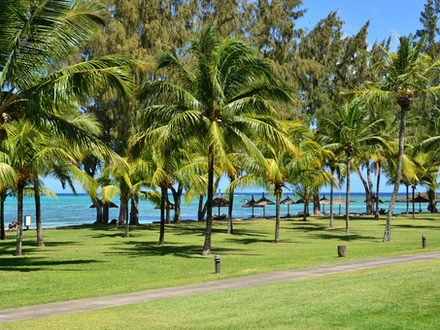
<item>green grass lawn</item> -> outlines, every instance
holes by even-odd
[[[62,329],[114,329],[133,328],[164,329],[208,329],[217,328],[240,329],[258,328],[283,329],[301,328],[314,329],[344,328],[367,329],[440,329],[440,284],[440,261],[436,260],[325,276],[321,278],[308,279],[239,290],[205,294],[124,306],[102,310],[51,317],[2,325],[6,328],[35,329],[57,328]]]
[[[440,251],[440,216],[420,215],[415,219],[400,217],[393,220],[392,243],[381,243],[385,220],[376,221],[366,218],[354,218],[351,223],[352,229],[349,235],[344,234],[344,220],[337,220],[334,228],[327,228],[328,218],[311,218],[306,222],[295,220],[283,220],[281,226],[281,244],[274,244],[274,220],[243,221],[235,223],[235,235],[226,235],[226,222],[215,222],[213,233],[213,253],[220,253],[222,261],[222,274],[214,274],[213,256],[203,258],[200,254],[203,242],[204,223],[187,223],[166,226],[165,246],[157,247],[158,225],[144,225],[132,229],[132,238],[123,238],[123,229],[113,227],[85,226],[68,229],[53,229],[44,231],[46,247],[40,248],[36,247],[35,231],[24,232],[24,257],[14,257],[15,238],[13,233],[8,234],[7,241],[0,241],[0,280],[2,284],[0,304],[0,309],[58,301],[137,291],[154,288],[181,285],[284,269],[297,268],[384,256],[424,252],[421,248],[421,235],[426,233],[429,251]],[[347,244],[347,258],[337,258],[337,244]]]

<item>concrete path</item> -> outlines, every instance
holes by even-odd
[[[162,299],[206,293],[239,289],[252,287],[281,282],[291,281],[331,274],[379,267],[420,261],[440,259],[440,252],[432,252],[409,255],[397,256],[355,261],[345,263],[282,271],[261,274],[229,279],[183,286],[152,290],[123,294],[75,300],[39,305],[30,306],[4,310],[0,310],[0,323],[14,322],[15,321],[88,311],[130,304],[139,303]]]

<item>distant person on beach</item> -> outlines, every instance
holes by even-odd
[[[15,218],[14,220],[10,225],[9,223],[8,230],[17,230],[17,221]]]

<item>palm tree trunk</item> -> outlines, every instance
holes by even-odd
[[[165,208],[166,212],[166,223],[169,224],[171,223],[170,206],[170,203],[168,194],[168,190],[167,188],[166,200],[166,204]]]
[[[183,187],[182,184],[179,183],[177,191],[172,185],[170,188],[172,192],[173,196],[174,203],[175,207],[174,212],[174,222],[176,223],[180,223],[181,221],[181,196],[183,191]]]
[[[96,219],[95,223],[98,224],[102,224],[103,220],[102,213],[102,206],[100,200],[96,197],[94,198],[92,198],[92,202],[96,209]]]
[[[36,214],[36,221],[37,241],[37,245],[41,247],[42,246],[44,246],[43,234],[42,225],[41,214],[40,193],[40,186],[38,176],[36,176],[33,183],[34,187],[35,210]]]
[[[333,182],[331,182],[330,189],[330,220],[329,227],[333,227],[334,225],[334,218],[333,205],[333,201],[334,189]],[[333,177],[334,173],[334,169],[332,168],[331,168],[331,174]]]
[[[198,216],[198,220],[199,222],[204,221],[204,214],[203,210],[204,202],[203,204],[204,199],[204,195],[200,195],[199,198]]]
[[[315,215],[319,215],[321,214],[320,209],[320,202],[319,195],[318,193],[313,195],[313,207],[314,209],[313,214]]]
[[[379,189],[380,183],[381,169],[380,162],[378,165],[377,175],[376,192],[376,203],[375,216],[375,220],[379,220]]]
[[[161,200],[160,209],[161,213],[160,224],[160,232],[158,245],[162,246],[164,244],[164,240],[165,220],[165,208],[166,198],[167,188],[163,186],[161,186]]]
[[[303,217],[303,221],[306,221],[307,219],[307,211],[308,201],[304,200],[304,204]]]
[[[415,217],[415,185],[412,185],[412,213],[414,219]]]
[[[428,197],[429,201],[428,208],[429,212],[434,213],[438,213],[438,211],[436,205],[436,199],[435,192],[434,190],[430,188],[428,191]]]
[[[409,185],[406,184],[406,215],[410,214],[409,213]]]
[[[233,226],[232,215],[233,207],[234,193],[234,189],[230,189],[229,193],[229,197],[228,214],[228,226],[227,233],[229,234],[233,234]],[[234,179],[235,178],[230,178],[231,183]]]
[[[373,193],[373,184],[371,178],[370,166],[369,161],[366,165],[367,175],[367,179],[369,190],[369,195],[367,201],[367,212],[365,212],[369,215],[372,215],[373,213],[374,196]]]
[[[207,210],[206,225],[205,238],[203,250],[202,255],[211,255],[211,245],[212,223],[212,206],[214,182],[214,156],[212,147],[210,145],[208,155],[208,183],[207,206]]]
[[[280,186],[276,185],[275,187],[276,203],[276,218],[275,237],[275,243],[279,243],[280,225],[280,198],[282,190]]]
[[[120,198],[120,208],[119,213],[118,224],[119,226],[123,226],[127,220],[126,217],[127,212],[126,212],[128,205],[128,201],[125,195],[121,195]]]
[[[346,192],[346,227],[345,231],[348,235],[349,231],[349,224],[350,200],[350,182],[351,162],[351,155],[349,152],[347,155],[347,173]]]
[[[103,203],[102,206],[102,223],[104,224],[108,224],[109,222],[109,203]]]
[[[130,217],[130,225],[139,225],[139,197],[137,193],[133,193],[131,198]]]
[[[361,172],[359,167],[356,167],[356,171],[358,174],[364,187],[365,192],[366,204],[366,214],[371,214],[372,210],[372,206],[371,193],[367,182],[364,178]]]
[[[401,177],[402,161],[404,149],[404,138],[406,122],[407,110],[409,105],[405,104],[400,104],[401,108],[401,119],[399,135],[399,147],[398,151],[397,164],[396,179],[389,207],[384,235],[383,238],[383,242],[387,242],[391,240],[391,223],[393,212],[394,206],[396,201],[399,188],[400,184]]]
[[[125,219],[125,230],[124,237],[129,237],[129,227],[128,210],[128,206],[129,198],[126,197],[126,202]]]
[[[15,255],[17,256],[21,256],[22,254],[22,236],[23,214],[23,196],[24,182],[20,181],[17,184],[17,233],[16,246],[16,250]]]
[[[5,230],[4,213],[4,205],[7,194],[3,192],[1,192],[0,195],[0,240],[5,240]]]

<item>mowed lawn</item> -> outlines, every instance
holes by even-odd
[[[414,220],[403,216],[393,219],[392,242],[381,243],[385,219],[376,221],[371,218],[352,218],[351,231],[348,235],[344,233],[345,220],[337,219],[334,228],[328,228],[328,218],[311,217],[306,223],[295,219],[281,220],[281,243],[273,244],[275,220],[236,221],[234,235],[226,235],[226,222],[215,222],[213,233],[213,254],[220,253],[222,273],[215,275],[214,270],[214,255],[205,258],[200,255],[204,237],[204,223],[187,223],[166,225],[165,246],[157,247],[158,225],[145,225],[131,228],[131,238],[123,238],[123,228],[92,226],[83,226],[66,229],[52,229],[44,231],[46,247],[40,248],[36,246],[35,230],[24,232],[24,257],[14,257],[15,245],[15,233],[9,233],[6,241],[0,241],[0,274],[1,290],[0,309],[59,301],[137,291],[155,288],[174,286],[285,269],[297,268],[385,256],[425,252],[421,248],[421,235],[426,234],[429,251],[440,251],[440,216],[420,215]],[[340,243],[347,245],[347,258],[337,258],[337,247]]]
[[[160,329],[243,329],[256,328],[279,329],[333,329],[440,329],[440,281],[440,261],[436,260],[330,275],[318,278],[269,285],[245,289],[169,299],[68,315],[63,315],[7,324],[3,324],[3,328],[20,329],[122,329],[127,328]]]

